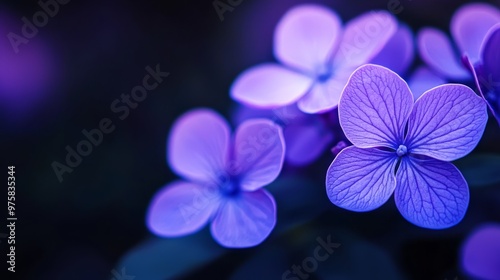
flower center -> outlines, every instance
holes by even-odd
[[[316,75],[316,78],[318,82],[323,83],[329,80],[333,74],[331,69],[328,67],[323,66],[319,68]]]
[[[241,191],[239,182],[240,181],[235,178],[227,176],[222,176],[218,179],[220,180],[219,186],[219,190],[223,195],[232,197],[238,195]]]
[[[404,145],[400,145],[396,151],[397,155],[400,157],[402,157],[406,155],[408,151],[406,146]]]
[[[318,82],[323,83],[327,81],[331,76],[331,73],[323,73],[319,74],[317,78]]]

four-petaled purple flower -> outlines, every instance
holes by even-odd
[[[173,171],[187,180],[170,183],[159,192],[152,201],[147,214],[147,225],[152,232],[160,236],[173,237],[189,234],[198,230],[211,220],[211,231],[215,240],[223,246],[237,248],[255,246],[265,240],[275,226],[276,220],[276,208],[274,198],[262,187],[274,181],[281,171],[285,148],[281,128],[270,120],[262,119],[249,120],[241,124],[231,138],[228,123],[212,110],[199,109],[188,112],[176,122],[170,134],[168,148],[168,161]]]
[[[339,119],[346,137],[355,145],[345,149],[337,155],[328,170],[326,178],[327,193],[332,203],[340,207],[354,211],[369,211],[379,207],[387,201],[393,192],[397,208],[407,220],[421,227],[436,229],[446,228],[457,224],[464,216],[468,205],[469,193],[467,183],[458,169],[449,162],[465,156],[474,149],[481,137],[488,118],[485,102],[468,87],[457,84],[447,84],[430,89],[414,102],[412,94],[406,82],[395,73],[386,68],[375,65],[365,65],[355,71],[344,89],[339,102]]]
[[[242,73],[231,86],[231,98],[248,105],[261,108],[273,108],[288,105],[296,102],[300,110],[307,113],[318,113],[327,111],[337,106],[340,94],[353,70],[374,58],[391,38],[398,28],[397,20],[389,13],[385,11],[372,12],[364,14],[352,20],[342,30],[341,21],[337,14],[323,6],[309,4],[296,7],[287,12],[276,27],[274,38],[274,55],[281,64],[269,63],[256,66]]]

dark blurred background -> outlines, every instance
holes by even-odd
[[[500,221],[500,184],[481,181],[483,172],[499,172],[500,130],[492,118],[477,149],[468,157],[456,163],[471,182],[471,200],[468,212],[462,223],[450,229],[434,231],[419,228],[404,220],[397,210],[392,199],[380,209],[367,213],[348,212],[331,205],[324,191],[324,176],[333,155],[327,154],[311,166],[304,168],[286,166],[282,177],[269,188],[278,201],[278,227],[263,244],[254,248],[239,250],[226,250],[217,245],[206,229],[192,236],[175,239],[163,239],[152,236],[145,226],[144,218],[150,200],[161,187],[176,178],[165,161],[167,135],[175,119],[187,110],[197,107],[211,107],[229,118],[233,104],[227,92],[234,78],[242,71],[255,64],[272,60],[272,36],[276,23],[289,8],[300,3],[322,3],[337,11],[344,22],[371,9],[387,9],[388,0],[338,1],[244,0],[221,20],[211,1],[70,1],[59,9],[27,44],[19,44],[19,53],[14,56],[7,35],[10,31],[20,35],[24,17],[30,19],[42,8],[34,1],[1,1],[0,6],[0,139],[2,167],[16,165],[16,274],[6,273],[7,241],[0,238],[2,279],[281,279],[283,272],[312,254],[319,238],[328,237],[342,245],[306,279],[466,279],[459,262],[461,241],[482,222]],[[401,0],[403,11],[396,16],[415,31],[424,26],[434,26],[448,32],[450,19],[455,9],[468,1],[419,1]],[[52,168],[53,161],[65,164],[66,146],[74,148],[85,138],[81,131],[98,128],[102,118],[109,118],[116,127],[69,173],[63,174],[61,183]],[[122,120],[111,109],[112,103],[141,83],[148,67],[157,67],[171,74]],[[1,192],[1,201],[6,201],[6,190]],[[0,234],[8,230],[2,225]],[[500,2],[489,1],[498,7]],[[474,178],[482,182],[474,185]]]

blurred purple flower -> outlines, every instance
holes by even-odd
[[[232,98],[247,105],[263,108],[274,108],[288,105],[296,102],[299,109],[307,113],[318,113],[327,111],[337,106],[340,93],[353,70],[357,67],[368,62],[376,56],[397,30],[397,20],[389,13],[385,11],[372,12],[364,14],[352,20],[342,30],[341,21],[336,13],[323,6],[309,4],[295,7],[286,13],[277,25],[274,36],[274,55],[281,64],[273,63],[268,63],[256,66],[247,70],[240,75],[233,84],[231,90]]]
[[[425,28],[418,33],[418,49],[421,57],[430,68],[447,80],[470,80],[471,76],[464,65],[460,63],[461,56],[466,54],[475,65],[480,59],[480,50],[486,35],[491,27],[500,22],[500,11],[495,7],[491,5],[483,3],[474,3],[464,5],[454,13],[451,22],[451,33],[454,41],[458,47],[459,53],[455,52],[454,47],[447,35],[443,32],[434,28]]]
[[[173,171],[187,180],[170,183],[157,193],[150,205],[147,216],[147,225],[152,232],[160,236],[171,237],[181,236],[195,232],[211,220],[211,231],[214,238],[222,246],[240,248],[258,245],[269,235],[276,223],[276,208],[274,198],[262,187],[274,181],[281,171],[285,149],[281,128],[270,120],[260,119],[249,120],[241,124],[236,131],[235,135],[231,137],[229,127],[225,120],[216,113],[207,109],[198,109],[186,113],[175,123],[170,135],[168,146],[168,161]]]
[[[286,145],[285,161],[289,164],[295,166],[303,166],[312,163],[337,141],[343,137],[342,133],[338,124],[338,116],[335,111],[332,111],[320,114],[306,114],[299,110],[295,104],[273,109],[261,109],[253,108],[242,105],[237,106],[234,116],[234,120],[237,125],[249,119],[256,118],[266,118],[271,120],[283,127],[283,133]]]
[[[469,194],[467,183],[458,169],[447,161],[453,161],[466,155],[475,148],[483,133],[488,118],[485,102],[469,88],[463,85],[449,84],[436,87],[426,92],[415,102],[406,82],[395,73],[384,67],[375,65],[365,65],[356,70],[351,77],[342,94],[339,106],[339,120],[346,136],[354,146],[346,148],[340,152],[328,169],[326,181],[327,194],[334,205],[353,211],[370,211],[383,205],[394,192],[396,205],[403,216],[409,221],[421,227],[437,229],[450,227],[458,223],[463,217],[468,206]]]
[[[468,236],[462,246],[461,253],[461,261],[462,267],[467,274],[475,278],[494,280],[500,280],[500,224],[486,224],[478,228]]]
[[[487,101],[489,108],[500,126],[500,51],[499,53],[500,45],[500,23],[491,28],[486,36],[481,49],[481,57],[480,61],[474,64],[473,63],[468,56],[464,56],[464,60],[469,69],[472,73],[477,87],[482,97]]]

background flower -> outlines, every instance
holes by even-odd
[[[288,105],[297,102],[298,108],[307,113],[320,113],[336,107],[342,89],[352,71],[357,67],[368,62],[377,55],[387,42],[397,30],[397,22],[391,14],[385,11],[373,11],[362,15],[352,20],[342,29],[339,15],[325,7],[316,5],[303,5],[294,8],[285,14],[276,27],[274,38],[274,55],[282,64],[269,63],[256,66],[247,70],[238,77],[231,88],[231,95],[235,100],[254,106],[265,108],[270,108]]]
[[[275,180],[281,170],[285,149],[281,129],[269,120],[250,120],[241,124],[231,140],[227,123],[218,115],[211,110],[199,109],[184,114],[176,123],[169,138],[168,151],[168,161],[173,170],[187,180],[168,184],[154,198],[149,209],[147,223],[151,231],[158,235],[169,237],[181,236],[197,231],[210,221],[212,234],[217,242],[226,247],[250,247],[261,243],[270,233],[276,222],[276,208],[274,199],[271,194],[261,188]]]

